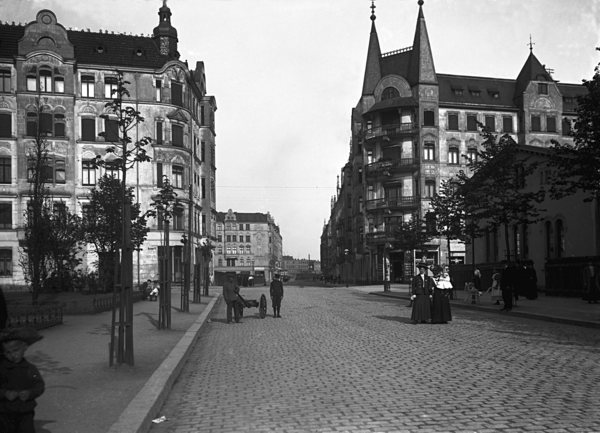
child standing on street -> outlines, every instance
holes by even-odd
[[[44,393],[45,384],[37,368],[23,357],[28,346],[43,338],[36,331],[30,328],[7,328],[0,333],[0,339],[5,357],[0,362],[0,431],[8,433],[35,433],[34,422],[34,409],[38,403],[34,400]]]

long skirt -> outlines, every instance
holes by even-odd
[[[428,295],[416,295],[416,299],[414,299],[412,309],[411,320],[419,322],[431,319],[431,306],[430,299]]]
[[[449,299],[449,291],[445,290],[435,289],[433,296],[432,309],[432,323],[445,323],[452,320],[450,304]]]

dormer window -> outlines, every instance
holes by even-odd
[[[140,57],[144,55],[144,50],[141,48],[137,48],[134,52],[135,56]]]
[[[96,51],[97,53],[102,54],[106,51],[105,50],[104,46],[100,45],[98,47],[97,45]]]
[[[574,101],[573,97],[564,97],[564,102],[567,103],[573,103]]]
[[[478,90],[471,90],[470,92],[471,96],[479,97],[481,96],[481,92]]]
[[[382,100],[396,98],[400,96],[398,91],[396,88],[392,87],[388,87],[382,92],[381,99]]]
[[[491,98],[495,99],[499,99],[499,91],[494,89],[495,90],[488,89],[488,92]]]
[[[455,95],[463,95],[464,92],[463,89],[453,89],[454,96]]]
[[[549,94],[548,93],[548,84],[546,83],[538,83],[538,94],[545,95]]]

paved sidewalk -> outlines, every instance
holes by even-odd
[[[39,331],[45,338],[32,346],[26,354],[27,359],[38,367],[46,383],[46,391],[37,401],[35,426],[38,433],[104,433],[108,431],[120,431],[128,433],[148,430],[150,421],[158,409],[152,414],[153,407],[162,405],[162,394],[167,393],[187,357],[186,349],[193,345],[202,325],[217,301],[219,292],[213,288],[210,297],[203,297],[200,304],[190,303],[190,313],[179,313],[181,292],[174,288],[172,295],[172,330],[157,331],[158,302],[140,301],[134,304],[134,366],[108,366],[108,346],[110,338],[111,311],[92,315],[66,315],[63,324]],[[129,424],[122,430],[109,430],[133,402],[138,405],[133,416],[129,411]],[[167,364],[167,371],[160,371]]]
[[[510,315],[534,319],[582,326],[600,329],[600,304],[589,304],[579,298],[549,297],[539,292],[537,300],[528,300],[524,298],[520,298],[516,306],[509,313],[500,311],[503,305],[496,305],[492,302],[490,293],[484,293],[481,297],[481,304],[474,305],[464,301],[466,295],[463,290],[456,290],[456,299],[451,300],[451,308],[459,308],[474,309],[495,314]],[[393,284],[390,292],[383,292],[382,286],[350,286],[350,288],[380,296],[392,297],[402,299],[409,303],[409,292],[408,285],[402,284]]]

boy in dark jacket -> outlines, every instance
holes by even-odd
[[[280,279],[279,273],[274,275],[275,280],[271,282],[270,287],[270,296],[272,301],[274,316],[274,318],[281,318],[280,311],[281,301],[283,297],[283,285]]]
[[[11,433],[34,433],[34,409],[38,403],[34,400],[44,392],[45,384],[37,368],[24,358],[24,354],[29,345],[42,338],[35,330],[24,328],[9,328],[0,333],[0,339],[4,353],[4,358],[0,363],[0,431]]]

